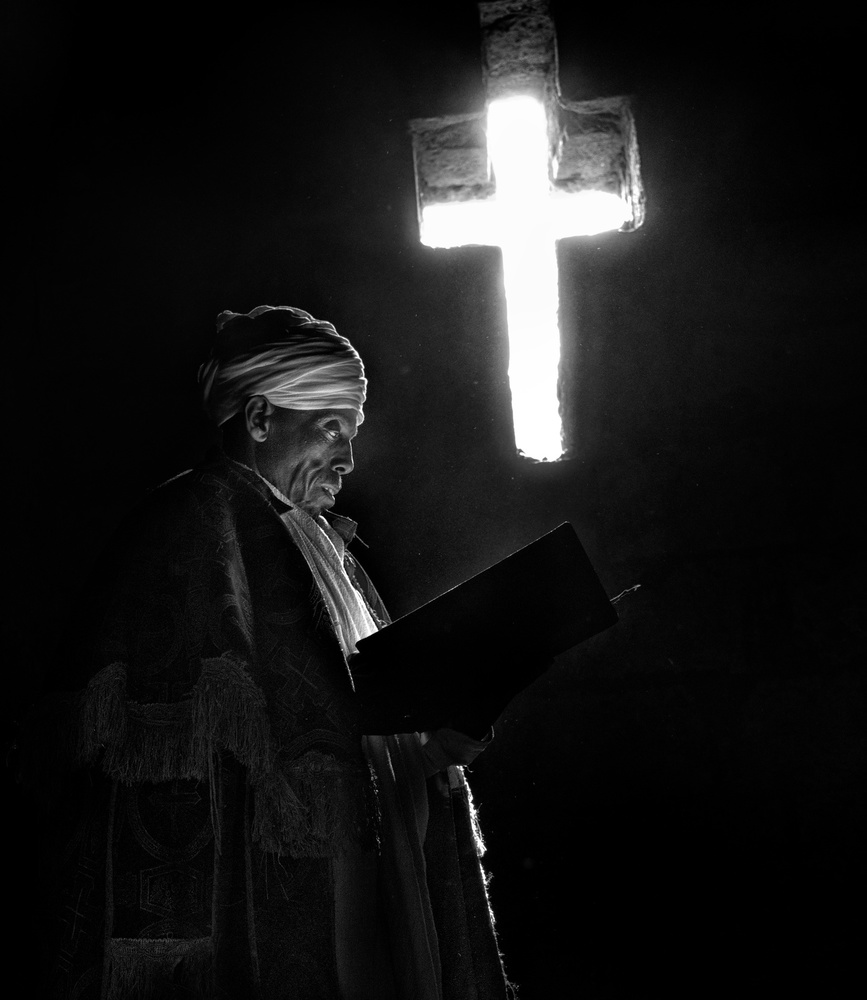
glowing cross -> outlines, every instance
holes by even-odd
[[[643,201],[632,117],[624,97],[578,103],[561,101],[557,78],[556,38],[545,0],[500,0],[480,4],[487,100],[487,113],[414,120],[412,124],[421,241],[428,246],[444,248],[474,244],[501,247],[509,336],[509,372],[516,446],[527,458],[558,459],[564,450],[557,392],[560,347],[556,240],[568,237],[638,227],[643,219]]]

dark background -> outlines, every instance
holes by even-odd
[[[620,603],[620,624],[564,658],[510,706],[470,776],[489,845],[487,865],[508,970],[526,1000],[571,995],[593,998],[836,995],[862,970],[865,824],[861,419],[865,362],[859,132],[863,101],[855,14],[835,5],[645,9],[553,2],[565,98],[633,94],[648,211],[640,231],[564,241],[559,247],[564,355],[578,446],[574,461],[532,465],[513,454],[499,251],[484,247],[435,252],[418,244],[408,119],[484,108],[474,2],[280,6],[252,1],[234,6],[9,3],[4,37],[6,289],[3,326],[7,520],[6,713],[14,719],[37,687],[48,639],[63,631],[67,602],[130,501],[199,458],[212,437],[199,411],[194,380],[220,310],[293,303],[335,323],[363,354],[372,385],[353,473],[337,508],[361,521],[362,557],[395,615],[405,612],[564,520],[573,522],[609,594],[642,584]],[[26,904],[7,960],[24,969],[33,939]],[[27,842],[32,816],[12,788],[10,828]],[[10,870],[27,871],[26,847],[17,847]]]

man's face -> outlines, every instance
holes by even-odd
[[[256,447],[256,462],[259,472],[282,492],[288,499],[314,517],[319,515],[324,508],[333,506],[344,476],[353,470],[352,440],[357,432],[357,412],[352,409],[327,409],[312,411],[299,411],[275,407],[268,417],[268,438]]]

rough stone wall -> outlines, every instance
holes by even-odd
[[[432,204],[473,200],[485,200],[494,194],[494,186],[490,173],[483,113],[412,120],[411,127],[419,213],[425,207]]]
[[[644,200],[634,120],[626,97],[610,97],[581,102],[562,101],[559,94],[555,27],[545,0],[499,0],[479,4],[483,69],[488,101],[528,93],[545,103],[549,124],[549,156],[552,167],[552,184],[558,190],[571,193],[588,190],[619,194],[631,208],[631,218],[622,228],[630,232],[643,224]],[[419,212],[431,204],[489,199],[495,192],[486,143],[484,112],[412,120],[411,126]]]

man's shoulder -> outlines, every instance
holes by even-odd
[[[168,479],[147,493],[131,511],[126,521],[127,529],[137,533],[146,528],[152,530],[156,528],[176,534],[212,524],[247,520],[251,514],[257,518],[268,518],[273,516],[268,492],[256,475],[233,462],[223,455],[209,457],[199,464]]]
[[[242,504],[269,499],[269,492],[261,479],[253,472],[221,453],[210,454],[200,463],[168,479],[151,490],[143,500],[143,504],[156,506],[200,502],[222,501],[228,504]]]

